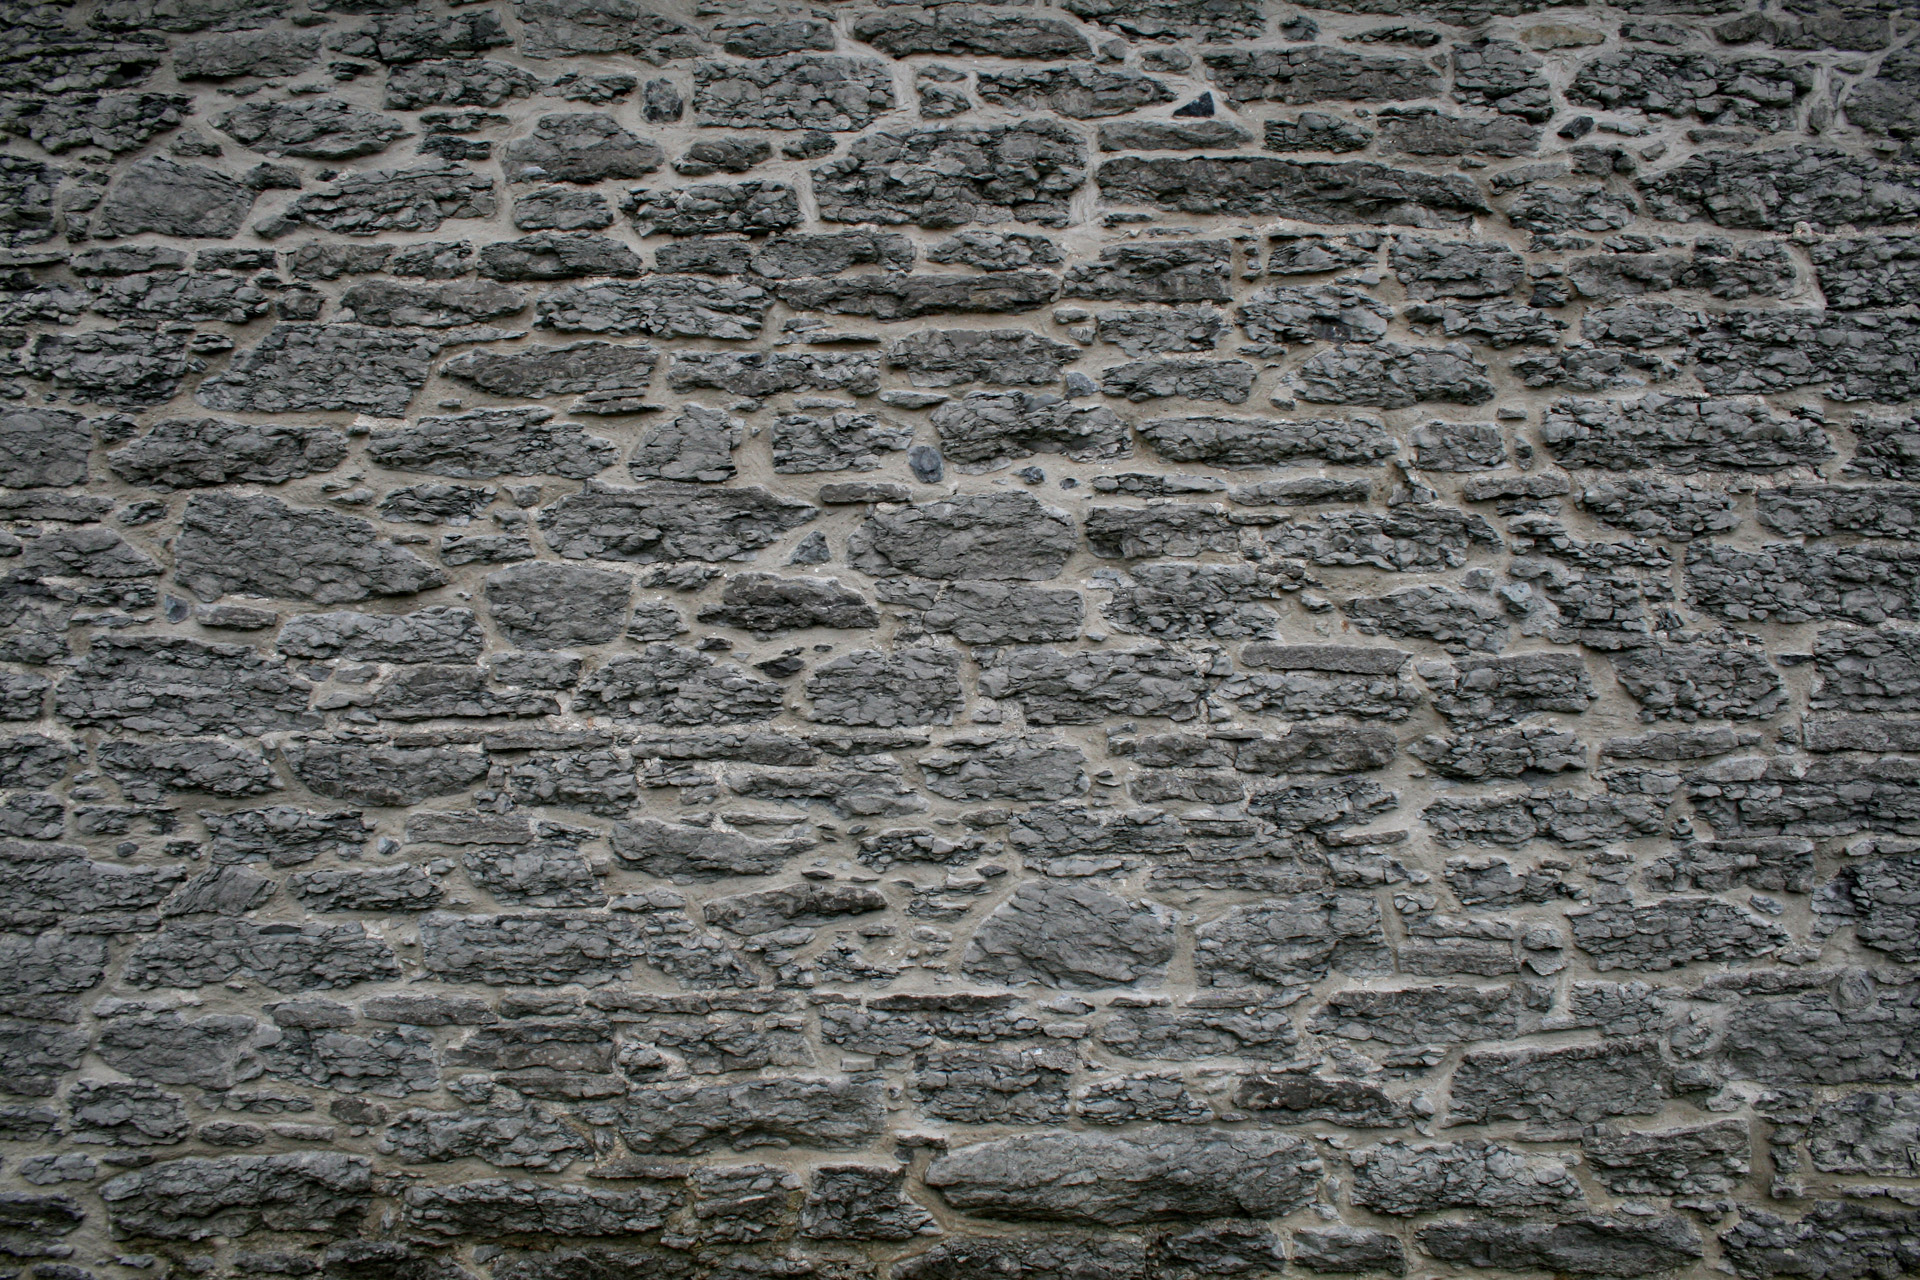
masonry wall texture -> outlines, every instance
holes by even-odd
[[[1920,1269],[1920,2],[1905,0],[110,0],[0,5],[0,1280],[1253,1280],[1284,1275],[1888,1279]]]

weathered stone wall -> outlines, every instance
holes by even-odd
[[[6,0],[0,85],[0,1280],[1178,1280],[1276,1275],[1889,1277],[1920,1272],[1920,12],[1913,0],[1119,0],[913,5],[874,0]]]

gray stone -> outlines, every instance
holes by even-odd
[[[237,233],[254,204],[255,192],[213,169],[181,164],[154,155],[129,167],[109,193],[97,213],[99,232],[113,237],[152,232],[170,236],[230,239]]]
[[[1322,1165],[1308,1140],[1286,1133],[1251,1131],[1197,1132],[1186,1127],[1152,1127],[1127,1136],[1074,1133],[1020,1135],[964,1146],[935,1160],[925,1178],[953,1207],[985,1217],[1115,1226],[1174,1218],[1284,1215],[1305,1204],[1318,1183]],[[1058,1177],[1060,1168],[1084,1171],[1071,1181]]]
[[[656,876],[680,882],[711,880],[735,875],[761,875],[776,872],[809,846],[807,841],[760,839],[732,832],[692,826],[679,826],[652,819],[637,819],[615,824],[610,835],[613,850],[621,860]]]
[[[1354,222],[1431,227],[1462,225],[1487,208],[1477,188],[1464,178],[1396,169],[1368,161],[1331,162],[1286,160],[1266,157],[1232,157],[1187,159],[1121,157],[1101,163],[1095,179],[1108,201],[1189,213],[1281,217],[1316,223]]]
[[[791,186],[770,182],[750,182],[734,184],[703,184],[681,189],[654,190],[634,189],[622,204],[640,236],[663,234],[679,237],[728,233],[762,235],[791,228],[801,221],[796,193]]]
[[[397,747],[379,742],[310,740],[285,747],[286,761],[293,772],[311,791],[332,798],[386,806],[412,805],[431,797],[453,794],[468,788],[486,775],[487,761],[481,753],[449,746]]]
[[[453,164],[413,169],[368,171],[341,178],[325,189],[297,197],[280,216],[264,225],[264,234],[277,235],[301,225],[340,234],[371,235],[395,231],[432,232],[448,219],[489,218],[498,210],[493,181]]]
[[[788,578],[756,573],[730,576],[718,604],[704,607],[698,615],[700,622],[739,627],[763,636],[816,627],[859,630],[878,626],[879,616],[867,599],[841,585],[837,579]]]
[[[948,648],[914,647],[884,653],[858,649],[819,665],[808,679],[804,689],[812,705],[807,718],[822,723],[892,728],[911,725],[950,724],[964,701],[958,652]]]
[[[985,127],[960,127],[869,135],[852,145],[845,156],[814,170],[814,185],[822,219],[837,222],[913,223],[930,229],[1013,220],[1059,226],[1067,221],[1067,199],[1085,181],[1085,147],[1079,136],[1063,124],[1041,123]]]
[[[564,557],[653,563],[681,560],[720,561],[742,559],[813,518],[818,510],[807,503],[774,495],[757,486],[726,490],[707,490],[700,486],[662,481],[629,489],[589,482],[586,489],[547,506],[540,513],[539,524],[551,547]]]
[[[1819,1201],[1795,1222],[1758,1208],[1743,1208],[1740,1222],[1720,1235],[1722,1249],[1735,1273],[1745,1280],[1757,1280],[1782,1274],[1790,1267],[1819,1270],[1831,1275],[1910,1270],[1920,1263],[1920,1248],[1915,1247],[1916,1211],[1836,1201]]]
[[[1351,1194],[1355,1204],[1389,1215],[1406,1216],[1449,1208],[1475,1208],[1507,1213],[1539,1208],[1550,1209],[1582,1204],[1584,1198],[1576,1180],[1562,1163],[1544,1158],[1531,1158],[1512,1148],[1478,1139],[1413,1147],[1397,1140],[1355,1152],[1355,1173]]]
[[[976,930],[962,963],[968,974],[1018,984],[1037,982],[1050,987],[1080,990],[1158,984],[1174,951],[1173,917],[1163,909],[1149,903],[1131,903],[1093,885],[1068,882],[1025,883]]]
[[[214,486],[236,482],[278,484],[333,469],[346,457],[347,441],[341,433],[326,428],[273,424],[253,425],[208,418],[194,420],[172,419],[156,423],[143,438],[107,454],[108,467],[124,481],[163,491]],[[53,465],[57,452],[43,465]]]
[[[367,1157],[336,1152],[301,1152],[269,1155],[240,1155],[168,1161],[125,1173],[100,1185],[114,1231],[129,1236],[192,1241],[215,1237],[243,1236],[259,1230],[329,1232],[349,1229],[371,1201],[371,1162]]]
[[[1872,626],[1889,619],[1920,619],[1914,586],[1916,566],[1903,544],[1858,543],[1846,546],[1769,542],[1752,549],[1696,541],[1689,547],[1685,564],[1688,595],[1699,609],[1734,622],[1773,620],[1784,624],[1818,620],[1849,621]]]
[[[707,337],[744,340],[756,335],[773,300],[762,288],[746,284],[717,282],[686,276],[661,275],[630,283],[614,282],[573,286],[548,294],[536,302],[536,327],[567,333],[642,334],[659,337]]]
[[[113,727],[124,731],[188,734],[225,732],[249,736],[265,731],[311,725],[305,711],[313,687],[247,646],[205,643],[183,637],[145,636],[120,638],[101,636],[57,689],[54,708],[59,718],[75,726]]]
[[[1083,792],[1088,785],[1081,767],[1086,763],[1084,754],[1075,746],[1056,737],[1036,734],[998,737],[984,734],[955,737],[919,761],[928,791],[952,800],[1057,800]]]
[[[694,69],[694,108],[696,121],[702,125],[838,132],[860,130],[896,106],[889,67],[880,60],[809,53],[797,53],[740,63],[699,62]]]
[[[1479,1220],[1425,1226],[1416,1235],[1421,1250],[1436,1259],[1475,1267],[1508,1270],[1549,1270],[1559,1275],[1639,1277],[1689,1266],[1705,1254],[1696,1229],[1679,1217],[1635,1218],[1582,1217],[1555,1223],[1517,1224]]]
[[[439,345],[422,336],[390,333],[354,324],[279,324],[254,347],[236,355],[226,371],[205,380],[195,392],[196,402],[215,411],[280,413],[307,410],[352,409],[390,418],[403,416],[410,399],[427,378]]]
[[[869,471],[881,466],[881,454],[906,449],[912,441],[913,427],[892,422],[870,413],[841,412],[826,416],[784,414],[775,419],[772,434],[773,468],[779,474],[803,474],[852,470]]]
[[[1119,115],[1173,100],[1176,94],[1163,83],[1137,72],[1105,69],[1089,64],[1075,64],[1068,67],[983,73],[977,79],[977,90],[982,101],[991,105],[1034,112],[1047,111],[1072,119],[1095,119]]]
[[[249,149],[269,156],[328,160],[339,160],[377,153],[409,134],[400,121],[355,107],[339,99],[324,98],[298,102],[245,102],[215,119],[215,127]]]
[[[1495,396],[1484,367],[1462,343],[1441,347],[1408,347],[1384,340],[1374,346],[1357,348],[1339,347],[1316,354],[1303,365],[1296,376],[1302,398],[1317,403],[1372,405],[1384,408],[1401,408],[1424,402],[1440,401],[1469,405],[1484,404]]]
[[[371,523],[338,513],[291,507],[272,497],[220,493],[194,495],[187,504],[175,550],[177,578],[205,601],[229,592],[312,600],[319,603],[351,602],[377,595],[408,594],[445,583],[445,575],[403,550],[377,540]]]
[[[73,403],[91,403],[126,409],[146,408],[172,400],[186,375],[199,365],[188,353],[187,333],[143,331],[134,327],[71,333],[44,333],[35,337],[25,360],[25,373],[50,382]]]
[[[1196,930],[1195,969],[1200,985],[1230,987],[1253,984],[1305,987],[1336,969],[1347,974],[1383,973],[1391,969],[1391,956],[1376,903],[1360,894],[1317,892],[1297,895],[1286,904],[1238,906]]]
[[[815,1149],[838,1150],[862,1148],[881,1134],[884,1117],[880,1086],[875,1082],[845,1078],[768,1076],[729,1084],[664,1084],[636,1086],[619,1107],[616,1120],[621,1136],[634,1151],[674,1155],[697,1153],[724,1144],[740,1146],[773,1141]]]
[[[1750,1170],[1750,1135],[1745,1120],[1729,1119],[1693,1127],[1641,1132],[1624,1132],[1602,1128],[1581,1136],[1583,1157],[1598,1179],[1616,1194],[1635,1195],[1699,1196],[1723,1193],[1733,1188]]]

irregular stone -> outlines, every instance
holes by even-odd
[[[1683,118],[1690,116],[1724,125],[1746,125],[1774,133],[1793,127],[1798,102],[1814,87],[1813,67],[1806,63],[1788,64],[1772,58],[1722,58],[1712,54],[1664,52],[1638,49],[1598,56],[1584,63],[1566,91],[1568,101],[1615,111],[1623,109]]]
[[[396,231],[434,232],[448,219],[491,218],[497,210],[493,181],[453,164],[402,170],[378,170],[349,175],[318,191],[297,197],[278,218],[266,223],[263,234],[278,235],[300,224],[339,234],[370,235]]]
[[[383,104],[387,109],[414,110],[436,106],[459,107],[497,107],[512,99],[532,96],[541,83],[524,69],[510,64],[482,59],[463,58],[420,62],[391,67],[387,74]]]
[[[241,1155],[173,1160],[136,1169],[104,1182],[99,1188],[116,1235],[190,1241],[247,1235],[259,1230],[333,1233],[349,1229],[371,1202],[371,1162],[367,1157],[328,1150],[265,1155]]]
[[[1782,148],[1750,152],[1704,151],[1639,184],[1652,216],[1669,221],[1709,220],[1723,227],[1788,232],[1803,221],[1818,230],[1833,230],[1843,225],[1880,226],[1910,221],[1920,209],[1920,187],[1900,171],[1871,158],[1850,156],[1830,146],[1801,143]]]
[[[1430,108],[1385,108],[1376,117],[1385,150],[1391,154],[1423,157],[1486,156],[1506,158],[1536,154],[1541,130],[1509,115],[1490,119],[1456,116]]]
[[[141,942],[128,957],[124,978],[135,987],[200,987],[240,977],[280,991],[332,988],[399,977],[400,970],[386,941],[366,933],[362,925],[311,922],[296,926],[269,924],[229,917],[171,921],[158,934]]]
[[[1752,550],[1708,542],[1695,542],[1687,549],[1686,568],[1687,591],[1696,608],[1733,621],[1775,621],[1783,623],[1828,620],[1875,625],[1889,619],[1917,619],[1913,582],[1917,567],[1904,546],[1858,543],[1845,546],[1767,542]]]
[[[1915,1246],[1916,1211],[1872,1206],[1839,1201],[1819,1201],[1798,1221],[1789,1221],[1763,1209],[1743,1207],[1740,1221],[1720,1236],[1722,1250],[1735,1273],[1745,1280],[1758,1280],[1787,1273],[1788,1268],[1817,1269],[1831,1275],[1872,1273],[1876,1270],[1912,1269],[1920,1258],[1920,1249]]]
[[[1552,1209],[1579,1205],[1585,1200],[1579,1186],[1564,1164],[1544,1158],[1531,1158],[1514,1149],[1487,1141],[1470,1140],[1413,1147],[1395,1140],[1354,1153],[1355,1174],[1351,1192],[1355,1204],[1389,1215],[1406,1216],[1448,1208],[1469,1208],[1508,1213],[1538,1208]]]
[[[886,654],[871,650],[856,650],[820,665],[806,681],[805,692],[813,704],[807,718],[816,722],[889,728],[912,725],[950,724],[964,701],[958,652],[947,648],[918,647],[898,649]]]
[[[1597,1178],[1616,1194],[1639,1195],[1697,1196],[1722,1193],[1732,1188],[1750,1171],[1750,1137],[1745,1120],[1727,1119],[1695,1127],[1646,1132],[1624,1132],[1602,1129],[1582,1135],[1582,1152]]]
[[[1284,904],[1238,906],[1196,930],[1195,971],[1200,985],[1230,987],[1252,984],[1305,987],[1336,969],[1345,974],[1383,973],[1391,969],[1392,961],[1377,905],[1363,894],[1316,892],[1299,894]]]
[[[953,738],[935,752],[919,759],[927,790],[949,799],[1057,800],[1085,791],[1087,784],[1082,768],[1086,757],[1077,747],[1054,737],[1039,734],[1006,736],[972,735]]]
[[[639,235],[695,236],[728,233],[762,235],[791,228],[801,221],[797,197],[792,186],[769,182],[748,182],[735,184],[701,184],[682,189],[654,190],[634,189],[622,203]]]
[[[236,354],[227,370],[205,380],[195,392],[195,400],[206,408],[224,412],[288,412],[350,409],[390,418],[403,416],[413,395],[426,381],[439,344],[419,335],[387,333],[359,324],[278,324],[254,347]]]
[[[767,636],[819,626],[841,629],[867,629],[878,625],[879,615],[863,597],[843,587],[837,579],[785,578],[767,574],[740,574],[729,578],[719,604],[705,607],[698,614],[700,622],[734,626]]]
[[[904,1191],[905,1171],[881,1166],[850,1164],[830,1164],[816,1167],[801,1212],[800,1233],[809,1239],[906,1241],[918,1235],[934,1235],[939,1229],[933,1215],[910,1198]]]
[[[879,1083],[843,1077],[768,1076],[729,1084],[660,1084],[636,1086],[619,1106],[616,1121],[623,1139],[636,1152],[678,1155],[702,1152],[723,1144],[740,1147],[772,1141],[814,1149],[841,1150],[862,1148],[881,1134],[885,1117]]]
[[[1438,1260],[1482,1268],[1521,1270],[1537,1269],[1582,1276],[1638,1277],[1688,1266],[1704,1255],[1704,1248],[1695,1229],[1679,1217],[1621,1218],[1582,1217],[1554,1223],[1520,1224],[1479,1221],[1434,1224],[1421,1229],[1416,1236],[1421,1249]]]
[[[1067,201],[1085,179],[1085,147],[1078,134],[1057,121],[1016,125],[957,127],[870,135],[853,144],[845,156],[814,170],[814,188],[822,219],[834,222],[914,223],[931,229],[1012,220],[1060,227],[1068,221]]]
[[[1441,347],[1408,347],[1384,340],[1372,346],[1357,348],[1338,347],[1313,355],[1296,374],[1301,397],[1316,403],[1373,405],[1384,408],[1404,408],[1420,402],[1440,401],[1470,405],[1484,404],[1495,396],[1484,367],[1462,343]]]
[[[1252,156],[1186,159],[1121,157],[1101,163],[1095,179],[1106,201],[1197,214],[1290,218],[1313,223],[1362,223],[1428,227],[1461,226],[1487,207],[1477,188],[1467,179],[1391,168],[1371,161],[1298,161]]]
[[[977,929],[962,961],[965,973],[1020,985],[1037,982],[1045,986],[1075,990],[1158,984],[1174,951],[1173,917],[1152,903],[1131,903],[1092,885],[1072,882],[1027,882]]]
[[[955,581],[944,588],[935,604],[925,612],[922,619],[930,631],[949,632],[964,643],[978,645],[1069,640],[1079,637],[1086,610],[1082,597],[1074,591],[1026,587],[994,582]]]
[[[1292,104],[1311,104],[1333,100],[1370,102],[1395,101],[1432,96],[1440,88],[1440,77],[1423,60],[1367,55],[1315,45],[1298,45],[1275,49],[1245,49],[1202,54],[1210,79],[1232,104],[1269,100]]]
[[[1130,1136],[1075,1133],[1027,1134],[964,1146],[935,1160],[925,1178],[955,1208],[984,1217],[1115,1226],[1174,1218],[1284,1215],[1305,1204],[1318,1183],[1322,1165],[1308,1140],[1292,1134],[1256,1131],[1199,1131],[1179,1126],[1154,1126]],[[1071,1181],[1058,1177],[1062,1167],[1084,1171]]]
[[[122,237],[151,231],[165,236],[228,239],[236,234],[253,206],[255,192],[217,171],[198,166],[181,165],[160,156],[150,156],[126,169],[95,215],[99,234]]]
[[[848,565],[882,578],[907,573],[929,578],[1035,581],[1056,577],[1077,543],[1075,529],[1064,513],[1044,506],[1028,494],[961,496],[892,513],[875,513],[848,539]]]
[[[644,334],[659,337],[706,337],[741,340],[755,336],[773,300],[763,289],[752,285],[712,281],[686,276],[660,275],[633,282],[612,282],[572,286],[546,295],[536,303],[536,327],[566,333]]]
[[[1776,951],[1790,940],[1784,930],[1740,907],[1711,898],[1674,898],[1651,903],[1619,903],[1568,912],[1576,945],[1595,957],[1594,966],[1602,971],[1623,966],[1655,972],[1695,961],[1750,958]]]
[[[328,160],[339,160],[377,153],[409,133],[399,121],[354,106],[339,99],[325,98],[296,102],[245,102],[215,119],[215,127],[249,149],[270,156]]]
[[[203,492],[188,499],[175,547],[176,579],[202,599],[211,601],[228,592],[310,600],[324,604],[350,602],[374,596],[410,594],[445,583],[446,576],[408,552],[376,539],[371,523],[335,512],[292,507],[271,496]]]
[[[1252,135],[1242,127],[1223,121],[1119,121],[1100,125],[1096,132],[1098,149],[1103,152],[1156,150],[1192,150],[1235,149],[1252,141]]]
[[[874,414],[843,412],[820,417],[804,414],[783,414],[775,420],[772,437],[774,471],[781,474],[803,474],[845,470],[870,471],[881,466],[880,453],[904,450],[911,444],[913,427],[893,423]]]
[[[853,37],[895,58],[917,54],[961,55],[970,54],[994,57],[1061,58],[1086,57],[1092,52],[1084,37],[1071,24],[1055,18],[1001,12],[996,9],[948,6],[921,13],[892,9],[858,15],[851,26]]]
[[[694,110],[697,123],[706,126],[746,127],[837,132],[860,130],[896,106],[890,68],[880,60],[809,53],[796,53],[742,63],[699,62],[694,69]]]
[[[1124,114],[1175,99],[1174,93],[1165,84],[1137,72],[1104,69],[1090,64],[1074,64],[1067,67],[982,73],[975,85],[982,101],[994,106],[1016,108],[1031,112],[1046,111],[1072,119],[1094,119]]]
[[[94,403],[127,410],[159,405],[173,398],[187,373],[199,364],[188,355],[188,334],[126,328],[70,333],[44,333],[35,337],[25,362],[26,373],[50,382],[73,403]]]
[[[559,394],[634,393],[648,385],[660,355],[645,344],[619,344],[595,341],[583,341],[563,345],[495,351],[470,351],[440,367],[444,375],[501,398],[540,399]]]
[[[1672,719],[1691,723],[1699,719],[1763,719],[1775,715],[1789,704],[1784,684],[1763,653],[1745,648],[1699,645],[1656,645],[1616,655],[1612,660],[1615,674],[1629,694],[1641,704],[1643,720]]]
[[[237,482],[277,484],[333,469],[346,457],[347,441],[341,433],[327,428],[272,424],[247,424],[207,418],[195,420],[171,419],[156,423],[142,438],[106,455],[108,466],[121,480],[162,491],[216,486]]]
[[[311,791],[332,798],[384,806],[408,806],[433,797],[453,794],[468,789],[487,774],[487,762],[483,753],[447,746],[408,748],[374,742],[310,741],[288,745],[284,750],[289,768]]]
[[[104,772],[117,783],[130,801],[153,802],[169,791],[197,791],[227,797],[257,796],[277,789],[282,785],[260,752],[215,739],[182,739],[155,743],[133,742],[101,743],[94,758]]]
[[[856,276],[837,279],[800,279],[776,286],[775,292],[781,301],[795,310],[869,316],[886,321],[935,314],[1013,313],[1035,310],[1051,300],[1059,289],[1058,278],[1048,273],[1028,271],[983,276],[886,274]]]
[[[168,734],[232,733],[243,736],[312,724],[305,712],[313,687],[247,646],[204,643],[181,636],[101,637],[56,689],[55,713],[69,724]]]
[[[653,563],[682,560],[720,561],[744,558],[813,518],[818,510],[808,504],[772,494],[757,486],[726,490],[709,490],[697,485],[660,481],[629,489],[589,482],[583,492],[569,495],[542,509],[538,522],[551,548],[568,559],[595,559]]]

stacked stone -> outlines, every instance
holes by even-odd
[[[1280,1274],[1893,1277],[1920,1269],[1920,17],[1906,0],[1079,0],[911,5],[882,0],[9,0],[0,54],[0,1257],[31,1280],[286,1276],[347,1280],[1179,1280]]]

